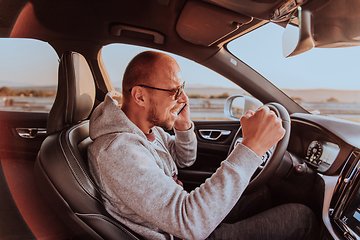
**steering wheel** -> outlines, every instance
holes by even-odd
[[[272,102],[264,105],[268,106],[272,111],[274,111],[276,115],[282,119],[282,125],[285,130],[285,134],[283,138],[274,146],[266,152],[266,153],[262,158],[263,162],[262,163],[255,172],[252,177],[249,184],[246,189],[246,193],[252,193],[258,189],[269,180],[269,179],[275,172],[279,166],[282,160],[286,150],[289,142],[291,126],[290,117],[288,111],[281,104]],[[240,126],[230,146],[228,156],[235,147],[237,143],[242,141],[242,131]]]

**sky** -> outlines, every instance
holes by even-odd
[[[360,90],[360,47],[332,49],[322,49],[316,48],[295,57],[286,58],[282,57],[282,34],[284,30],[280,27],[273,24],[269,24],[261,29],[252,32],[234,41],[228,45],[230,51],[280,88],[301,89],[327,88],[332,89]],[[0,87],[9,83],[13,85],[49,85],[56,84],[57,78],[58,57],[49,44],[38,41],[23,39],[0,39]],[[146,49],[138,47],[120,44],[114,44],[103,47],[102,54],[104,62],[110,77],[115,85],[120,84],[124,68],[133,56]],[[189,60],[173,55],[178,62],[182,70],[184,79],[187,83],[227,87],[236,87],[233,83],[213,72]]]
[[[231,52],[256,70],[280,88],[299,89],[330,88],[328,89],[343,89],[350,90],[355,89],[360,90],[360,46],[344,48],[314,48],[309,51],[296,56],[287,58],[283,57],[282,48],[282,36],[284,29],[274,24],[269,24],[264,27],[254,31],[250,34],[235,40],[227,46]],[[263,37],[264,31],[268,32],[267,37]],[[249,45],[254,46],[249,52]]]
[[[57,84],[58,57],[54,49],[48,44],[40,41],[27,39],[16,39],[0,38],[0,87],[4,85],[8,85],[10,84],[14,86],[29,85],[52,85]]]

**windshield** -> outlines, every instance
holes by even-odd
[[[266,25],[230,42],[227,46],[230,52],[262,75],[279,88],[295,101],[313,114],[318,114],[336,117],[360,122],[360,47],[340,48],[315,48],[302,54],[288,58],[283,57],[282,50],[282,36],[284,28],[272,23]]]

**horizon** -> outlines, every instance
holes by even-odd
[[[2,84],[5,82],[10,82],[8,81],[4,81],[4,82],[0,80],[0,88],[4,87],[13,88],[26,88],[31,87],[38,88],[57,87],[57,84],[41,85],[37,85],[33,83],[21,83],[17,82],[8,84]],[[322,88],[295,88],[297,89],[289,88],[278,88],[281,90],[302,91],[312,91],[316,90],[335,91],[353,91],[360,92],[360,89],[342,89]],[[238,86],[233,87],[229,86],[225,86],[213,85],[198,83],[193,84],[189,83],[186,83],[185,89],[188,88],[196,88],[200,87],[215,88],[232,89],[236,90],[237,89],[242,89]],[[122,88],[117,85],[117,84],[121,84],[121,82],[115,82],[115,84],[113,83],[114,87],[117,88]]]
[[[0,79],[0,88],[4,87],[13,88],[30,88],[28,87],[38,88],[57,87],[57,84],[41,85],[37,85],[33,83],[23,83],[17,82],[13,83],[8,81],[1,81]],[[301,91],[311,91],[318,90],[333,91],[337,91],[344,92],[342,91],[360,92],[360,89],[342,89],[322,88],[295,88],[297,89],[291,88],[279,88],[280,90]],[[234,89],[234,90],[238,89],[242,88],[238,86],[230,87],[232,86],[223,86],[206,84],[198,83],[193,84],[189,83],[186,83],[185,89],[188,88],[198,88],[202,87],[213,88]],[[112,85],[116,88],[122,88],[117,85],[117,84],[121,84],[121,82],[114,82],[116,83]],[[7,82],[10,84],[4,84],[2,83]],[[31,90],[33,89],[28,89]]]
[[[295,101],[310,103],[326,103],[330,102],[347,103],[360,103],[360,90],[324,89],[279,89]],[[188,84],[185,88],[186,94],[191,98],[207,98],[218,97],[224,95],[230,96],[238,94],[245,95],[250,95],[246,91],[238,87],[223,87],[200,84]],[[10,89],[10,92],[2,91],[1,94],[5,94],[1,97],[39,97],[43,97],[52,95],[55,96],[58,87],[55,84],[43,86],[38,86],[34,85],[30,86],[2,86],[0,81],[0,89],[6,87]],[[29,96],[29,91],[39,92],[34,96]],[[115,85],[115,90],[121,93],[121,89]],[[21,96],[22,91],[25,95]]]

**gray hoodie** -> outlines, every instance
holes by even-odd
[[[239,144],[229,157],[224,161],[216,172],[199,187],[189,193],[173,180],[173,175],[177,173],[177,167],[187,167],[194,163],[196,156],[196,148],[197,142],[193,127],[187,131],[175,131],[175,136],[171,136],[158,127],[154,127],[155,141],[150,142],[139,128],[129,120],[110,95],[106,95],[105,100],[94,111],[90,120],[90,137],[94,140],[88,149],[90,169],[101,191],[106,209],[117,220],[147,239],[170,239],[174,236],[185,239],[205,239],[227,215],[240,197],[253,173],[261,162],[260,158],[244,145]]]

